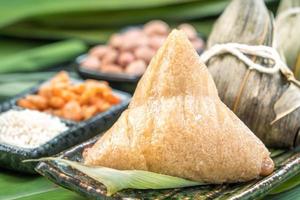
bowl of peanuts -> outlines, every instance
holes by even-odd
[[[106,44],[97,45],[91,48],[87,54],[79,56],[76,60],[75,65],[76,70],[82,78],[94,79],[107,81],[115,88],[129,92],[133,92],[138,81],[145,71],[152,58],[163,43],[171,30],[170,26],[166,23],[160,20],[153,20],[141,26],[136,26],[128,27],[117,33],[112,35]],[[195,28],[191,24],[184,23],[175,28],[177,28],[184,31],[187,35],[192,44],[199,54],[203,51],[205,44],[204,40],[199,35]]]

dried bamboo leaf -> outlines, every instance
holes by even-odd
[[[276,102],[274,106],[274,109],[276,116],[275,120],[272,121],[272,124],[289,114],[295,110],[300,107],[300,88],[294,85],[295,84],[290,84],[289,88],[288,88]]]
[[[112,195],[117,192],[124,189],[162,189],[177,188],[194,186],[201,185],[207,185],[206,183],[196,182],[187,180],[180,178],[148,171],[136,170],[118,170],[110,168],[104,167],[97,167],[87,166],[80,163],[56,157],[50,157],[33,160],[28,160],[24,162],[33,161],[48,161],[50,160],[58,162],[74,168],[106,186],[108,196]]]
[[[297,58],[297,61],[296,62],[294,71],[295,77],[297,77],[299,81],[300,71],[300,53]]]
[[[219,92],[219,95],[225,104],[235,112],[247,125],[267,146],[279,148],[293,147],[294,144],[299,145],[298,131],[300,127],[300,110],[298,109],[282,118],[272,125],[270,124],[275,118],[274,106],[276,102],[284,93],[290,85],[280,72],[272,75],[263,74],[254,70],[250,71],[246,65],[235,57],[226,53],[225,55],[215,57],[208,62],[209,69],[214,79]],[[215,24],[208,41],[208,49],[215,44],[232,42],[253,45],[261,45],[272,46],[273,40],[273,26],[272,19],[262,0],[233,0]],[[266,65],[266,60],[255,57],[250,58],[259,64]],[[288,105],[284,109],[289,110]]]
[[[292,10],[296,8],[300,9],[300,0],[282,0],[279,9],[276,19],[276,37],[278,44],[278,49],[283,55],[287,64],[294,72],[297,79],[300,79],[300,66],[296,66],[297,58],[300,57],[300,41],[299,37],[300,25],[300,10],[294,14],[283,16]]]

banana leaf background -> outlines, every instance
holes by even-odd
[[[77,56],[87,51],[90,46],[101,43],[105,43],[111,34],[129,26],[142,24],[153,19],[163,19],[172,26],[185,22],[193,24],[202,37],[207,37],[215,20],[228,4],[229,0],[112,0],[108,1],[102,0],[53,0],[49,1],[39,0],[0,0],[0,101],[7,99],[35,85],[39,82],[48,79],[57,71],[63,69],[71,71],[70,62]],[[75,199],[85,199],[76,194],[54,185],[42,177],[22,174],[5,170],[0,167],[0,200],[27,199],[48,199],[64,200]],[[300,174],[284,183],[269,194],[265,199],[300,199]],[[280,0],[265,0],[269,9],[275,14]]]

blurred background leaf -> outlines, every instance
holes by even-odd
[[[62,63],[74,59],[77,55],[86,51],[86,44],[79,40],[64,40],[66,41],[57,42],[41,46],[41,47],[30,48],[29,50],[23,50],[22,52],[18,52],[10,55],[7,55],[1,59],[0,66],[0,73],[21,72],[30,72],[35,71],[42,70],[50,66],[52,66],[58,63]]]
[[[197,30],[205,36],[209,34],[211,26],[216,18],[225,8],[230,0],[179,0],[175,1],[169,0],[145,0],[141,1],[133,0],[112,0],[108,1],[88,0],[84,1],[78,0],[54,0],[50,1],[30,0],[0,0],[0,35],[23,38],[51,40],[57,40],[71,38],[75,38],[83,40],[88,43],[93,44],[106,41],[111,33],[120,30],[125,27],[129,26],[142,24],[150,20],[156,19],[160,19],[174,25],[184,22],[190,22],[196,24],[202,24],[202,26],[196,26]],[[275,11],[278,5],[278,0],[265,0],[269,8]]]

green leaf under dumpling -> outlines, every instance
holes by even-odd
[[[180,178],[167,175],[160,174],[152,172],[140,170],[118,170],[110,168],[104,167],[97,167],[87,166],[80,163],[60,158],[49,157],[33,160],[27,160],[24,162],[33,161],[50,161],[48,160],[59,162],[78,170],[83,173],[106,186],[107,190],[107,195],[111,195],[121,190],[126,189],[165,189],[174,188],[187,187],[201,185],[207,185],[207,183],[197,182],[187,180]]]

